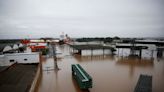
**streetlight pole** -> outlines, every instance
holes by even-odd
[[[59,70],[58,64],[57,63],[56,50],[56,45],[51,43],[52,48],[53,52],[52,50],[53,53],[54,65],[55,63],[54,67],[55,65],[55,70]],[[54,49],[54,47],[55,47],[55,48]]]

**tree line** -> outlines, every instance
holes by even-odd
[[[76,39],[76,41],[81,42],[85,42],[98,41],[103,41],[105,43],[109,42],[107,43],[109,43],[113,41],[114,40],[120,40],[120,37],[114,36],[116,37],[111,38],[113,37],[101,37],[87,38],[80,38]]]

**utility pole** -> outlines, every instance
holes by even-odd
[[[54,65],[55,63],[54,67],[55,65],[55,70],[60,70],[57,63],[56,50],[56,45],[51,43],[52,48],[53,52],[52,50],[53,53]],[[54,49],[54,47],[55,47],[55,48]]]

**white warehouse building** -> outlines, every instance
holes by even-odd
[[[30,63],[39,63],[40,61],[40,57],[39,53],[16,53],[12,54],[6,54],[0,55],[0,66],[9,66],[15,63],[29,64]]]

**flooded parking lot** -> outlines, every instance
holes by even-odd
[[[93,88],[89,89],[90,92],[133,92],[139,78],[140,74],[144,74],[151,75],[153,76],[152,87],[152,91],[155,92],[164,92],[164,86],[163,88],[164,82],[164,59],[157,59],[154,54],[154,59],[148,58],[137,59],[137,58],[124,57],[116,55],[113,56],[109,55],[103,55],[105,56],[99,55],[95,55],[91,57],[90,55],[86,55],[82,56],[78,55],[72,55],[69,53],[70,49],[69,46],[65,45],[60,47],[59,48],[63,54],[63,55],[62,59],[58,59],[58,65],[60,69],[59,71],[55,71],[54,68],[54,62],[52,57],[43,57],[41,78],[40,82],[38,86],[37,92],[88,92],[85,90],[80,90],[76,82],[72,77],[71,64],[75,64],[78,63],[92,76],[93,80]]]

